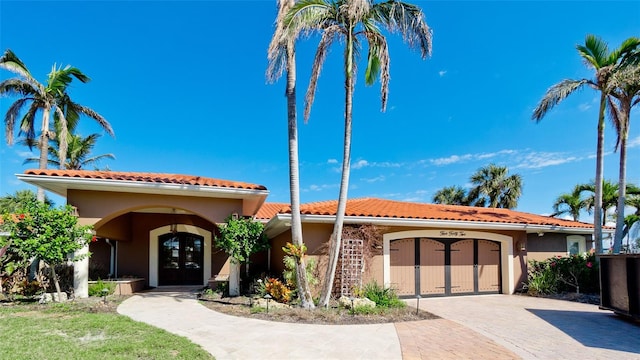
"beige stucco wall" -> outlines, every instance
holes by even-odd
[[[101,192],[77,190],[69,190],[67,197],[67,203],[76,207],[82,224],[94,224],[100,226],[104,223],[119,216],[136,210],[148,208],[170,208],[188,211],[214,223],[222,223],[231,213],[242,213],[242,199],[224,199],[166,195],[125,193],[113,192]]]
[[[332,224],[303,224],[303,239],[309,250],[308,254],[319,259],[318,264],[318,272],[322,278],[326,269],[326,260],[318,256],[321,252],[322,248],[328,242],[333,226]],[[527,234],[523,231],[490,231],[480,230],[483,232],[489,232],[495,234],[508,236],[512,238],[513,258],[512,268],[513,270],[513,283],[510,287],[517,290],[527,278],[527,251],[521,251],[515,247],[519,242],[523,242],[527,247]],[[284,253],[281,248],[289,241],[291,241],[291,232],[287,231],[275,237],[272,241],[271,260],[271,273],[276,274],[281,274],[283,269],[282,260]],[[376,281],[379,285],[384,283],[384,272],[383,255],[375,255],[366,266],[366,270],[364,274],[363,281],[365,283]],[[393,233],[412,230],[451,230],[442,228],[431,228],[390,226],[378,227],[382,233]],[[506,271],[506,264],[502,263],[502,271]],[[510,288],[507,284],[503,284],[503,289],[508,289]]]

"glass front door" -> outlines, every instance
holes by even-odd
[[[188,233],[180,232],[166,234],[159,237],[159,285],[199,285],[203,284],[203,248],[204,242],[203,237]]]

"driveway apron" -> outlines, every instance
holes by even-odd
[[[608,311],[599,310],[598,306],[567,301],[515,295],[485,295],[475,296],[421,299],[420,308],[469,328],[489,338],[525,359],[640,359],[640,324],[631,322]],[[415,300],[410,300],[410,306],[415,306]]]

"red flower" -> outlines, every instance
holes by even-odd
[[[91,240],[91,242],[95,242],[99,239],[96,238],[98,237],[94,235]]]
[[[25,215],[23,214],[19,214],[18,218],[21,220],[23,220],[25,217]]]
[[[591,262],[587,262],[586,265],[588,268],[592,268],[593,264]]]
[[[553,262],[549,265],[552,267],[555,267],[556,263],[557,262]]]

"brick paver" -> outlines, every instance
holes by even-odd
[[[519,356],[488,338],[470,329],[450,320],[442,319],[395,323],[396,330],[401,343],[402,357],[405,360],[432,359],[518,359]]]

